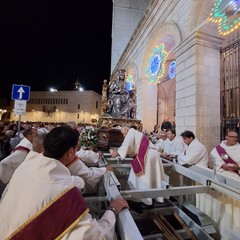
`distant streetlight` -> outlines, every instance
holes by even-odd
[[[48,89],[51,91],[49,92],[57,92],[57,89],[53,88]]]
[[[79,91],[82,91],[80,92],[84,91],[84,88],[83,87],[79,87]]]

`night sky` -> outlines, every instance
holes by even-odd
[[[0,6],[0,57],[1,61],[0,76],[0,99],[5,98],[10,99],[12,84],[21,84],[30,86],[32,91],[45,91],[52,87],[61,90],[72,90],[77,77],[85,90],[93,90],[101,94],[102,83],[105,78],[109,79],[110,75],[111,47],[112,0],[100,0],[94,1],[72,0],[66,1],[56,0],[38,1],[34,0],[26,1],[1,1]]]

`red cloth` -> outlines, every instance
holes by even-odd
[[[38,239],[45,240],[51,240],[56,238],[60,235],[69,227],[80,217],[84,217],[88,211],[88,207],[83,197],[77,188],[73,187],[61,196],[48,207],[41,212],[42,209],[40,210],[38,215],[37,213],[35,218],[34,218],[21,229],[21,226],[19,229],[10,239],[13,240],[24,240],[22,239],[34,240]]]
[[[14,151],[18,150],[21,151],[26,151],[27,153],[30,152],[30,151],[31,150],[26,147],[22,146],[19,146],[15,147]]]

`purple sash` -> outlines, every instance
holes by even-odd
[[[27,153],[30,152],[30,151],[31,150],[26,147],[22,146],[18,146],[16,147],[15,147],[14,151],[18,151],[16,150],[22,151],[26,151]]]
[[[235,165],[237,164],[226,152],[224,148],[219,145],[215,147],[217,148],[216,149],[219,155],[223,161],[227,164],[229,163],[230,164],[235,164]],[[238,174],[239,175],[240,175],[238,171],[239,170],[234,170],[236,171],[232,171]],[[226,159],[222,158],[222,157],[224,154],[227,158]]]
[[[135,174],[138,175],[144,174],[144,170],[145,160],[146,155],[149,145],[149,139],[143,134],[139,148],[138,153],[135,158],[131,161],[131,165]]]
[[[13,240],[23,240],[21,239],[34,240],[39,239],[50,240],[60,238],[61,234],[65,234],[75,226],[88,212],[88,207],[84,199],[79,190],[75,186],[61,196],[56,200],[51,203],[46,209],[41,210],[37,213],[35,217],[25,223],[16,230],[8,239]]]

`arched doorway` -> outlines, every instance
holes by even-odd
[[[154,116],[152,118],[154,122],[150,123],[152,126],[156,124],[160,124],[167,115],[170,121],[175,121],[175,117],[176,107],[175,103],[176,101],[176,68],[177,64],[174,52],[174,47],[180,43],[181,39],[181,35],[179,30],[176,24],[170,22],[159,26],[149,37],[149,42],[146,46],[144,53],[142,62],[141,67],[139,71],[142,78],[142,82],[145,82],[144,90],[149,92],[144,96],[149,99],[143,100],[143,105],[142,109],[149,109],[149,105],[155,106]],[[161,52],[158,58],[158,52],[154,50],[157,48],[164,48],[165,55],[165,59],[161,58]],[[154,77],[154,71],[159,73],[161,70],[161,74],[155,74],[155,80]],[[160,66],[159,61],[162,65]]]

